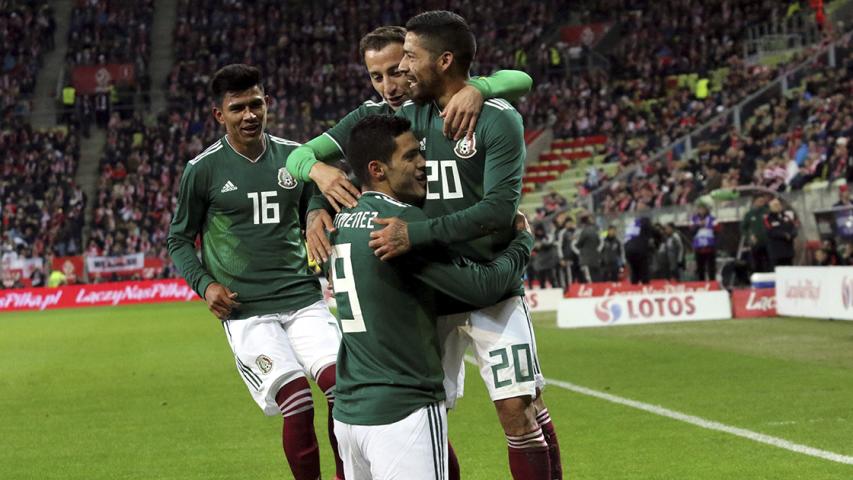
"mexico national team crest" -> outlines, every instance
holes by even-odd
[[[272,368],[273,364],[272,360],[267,356],[262,354],[257,357],[256,362],[257,365],[264,374],[266,374],[270,372]]]
[[[278,170],[278,183],[282,188],[287,189],[292,189],[297,186],[297,182],[285,167],[283,167]]]
[[[454,149],[454,153],[460,158],[465,159],[470,158],[476,154],[476,135],[477,134],[473,133],[469,142],[468,137],[464,137],[457,142]]]

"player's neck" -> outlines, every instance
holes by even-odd
[[[265,148],[265,141],[263,133],[256,141],[254,141],[243,143],[234,138],[231,134],[227,134],[226,137],[230,146],[234,149],[234,151],[245,157],[246,157],[252,161],[256,161],[263,153]]]
[[[466,86],[466,78],[459,77],[457,78],[449,78],[445,80],[443,91],[436,101],[440,109],[444,109],[447,104],[454,95]]]
[[[393,191],[387,183],[381,183],[377,184],[366,185],[361,188],[361,193],[374,192],[381,193],[396,200],[397,199]]]

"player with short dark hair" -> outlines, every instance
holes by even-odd
[[[380,102],[368,100],[340,120],[334,127],[295,150],[287,159],[287,167],[297,180],[314,181],[336,211],[341,206],[354,205],[359,192],[340,169],[327,165],[345,157],[345,148],[350,131],[357,122],[368,115],[383,114],[393,114],[408,98],[408,81],[397,69],[402,58],[405,29],[395,26],[383,26],[367,34],[361,39],[359,49],[374,89],[381,98]],[[467,133],[472,132],[485,99],[501,97],[511,99],[519,98],[530,90],[532,79],[523,72],[507,70],[497,72],[488,77],[471,78],[447,105],[442,118],[446,134],[459,138]],[[325,206],[320,197],[312,200],[306,231],[309,257],[321,260],[328,258],[330,248],[324,229],[333,229],[330,215],[323,213]]]
[[[168,236],[169,254],[190,286],[206,301],[209,309],[220,319],[235,357],[238,371],[256,402],[267,415],[282,414],[284,422],[282,438],[284,451],[295,480],[316,480],[320,476],[319,450],[313,424],[313,402],[306,374],[310,375],[325,393],[330,411],[334,403],[335,361],[340,341],[335,319],[325,305],[318,280],[307,269],[300,222],[300,205],[307,201],[311,189],[294,179],[283,166],[287,155],[300,144],[265,133],[267,104],[259,69],[246,65],[228,65],[216,72],[210,84],[215,119],[226,128],[226,135],[188,162],[182,176],[177,205]],[[329,416],[329,433],[337,463],[338,477],[343,475]],[[201,235],[201,263],[196,255],[195,239]]]
[[[348,158],[363,188],[356,207],[343,209],[334,219],[336,230],[331,235],[333,249],[330,264],[343,340],[338,358],[337,398],[334,410],[335,428],[345,466],[346,477],[351,480],[395,478],[445,479],[448,473],[446,416],[441,347],[436,328],[438,292],[480,306],[494,303],[520,278],[529,258],[533,240],[522,216],[509,247],[489,263],[480,264],[458,257],[449,257],[446,251],[422,251],[386,263],[377,258],[368,245],[370,233],[380,226],[372,221],[383,216],[396,216],[414,221],[428,218],[417,206],[423,203],[426,193],[426,163],[406,119],[386,115],[366,117],[353,127],[348,148]]]
[[[521,115],[507,102],[499,99],[487,100],[472,136],[455,141],[447,138],[439,127],[441,112],[455,93],[465,85],[472,56],[476,47],[470,28],[462,17],[446,10],[421,13],[409,20],[400,69],[409,79],[412,99],[396,113],[409,119],[427,160],[428,192],[424,210],[430,220],[413,222],[401,218],[375,219],[375,223],[385,224],[386,228],[372,234],[371,244],[377,256],[389,260],[412,249],[447,248],[458,254],[480,261],[492,260],[511,241],[513,218],[520,200],[522,178],[526,153]],[[450,399],[460,396],[463,385],[457,381],[466,348],[473,345],[476,359],[507,438],[510,469],[515,479],[551,479],[563,477],[556,431],[539,394],[544,382],[536,352],[536,344],[520,278],[496,305],[486,308],[461,305],[446,309],[448,314],[438,321],[443,344],[446,390]]]

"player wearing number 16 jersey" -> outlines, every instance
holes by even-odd
[[[386,263],[377,258],[368,245],[369,234],[380,226],[372,221],[378,217],[399,216],[416,222],[428,219],[416,205],[422,204],[426,191],[425,163],[407,120],[390,116],[369,116],[354,126],[349,143],[349,160],[363,188],[357,207],[344,209],[334,218],[336,229],[330,236],[333,248],[330,264],[343,339],[338,359],[337,397],[334,410],[335,428],[348,480],[375,479],[446,479],[447,473],[445,396],[440,344],[436,329],[437,291],[480,306],[493,304],[520,278],[529,257],[532,240],[528,232],[518,232],[505,250],[487,265],[449,256],[446,251],[421,251]]]
[[[258,69],[245,65],[229,65],[216,72],[211,83],[215,118],[226,127],[227,134],[189,162],[185,168],[168,239],[170,255],[190,286],[205,300],[213,313],[221,320],[236,361],[237,369],[255,401],[267,415],[283,414],[283,448],[296,480],[316,480],[320,476],[319,451],[313,424],[313,402],[306,375],[310,375],[327,395],[329,409],[333,408],[335,367],[339,338],[336,322],[322,299],[319,281],[307,271],[304,242],[301,237],[299,208],[309,192],[286,171],[285,159],[298,144],[265,133],[266,101]],[[202,243],[200,263],[193,244],[200,233]],[[330,438],[336,454],[330,414]],[[342,476],[342,466],[338,460],[338,476]]]

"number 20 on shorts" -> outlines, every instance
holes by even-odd
[[[517,344],[506,348],[493,350],[488,353],[491,358],[500,357],[500,362],[492,367],[495,388],[500,388],[511,385],[513,383],[511,379],[500,380],[500,372],[510,367],[509,359],[511,354],[513,360],[516,383],[528,382],[534,380],[533,366],[531,351],[529,344]],[[525,361],[523,365],[521,358],[523,354]],[[526,372],[521,371],[524,364]]]

